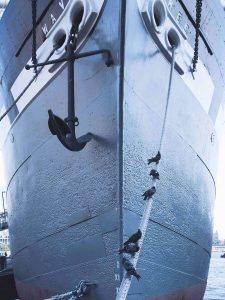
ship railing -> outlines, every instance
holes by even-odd
[[[0,231],[7,229],[8,229],[8,215],[7,211],[0,213]]]

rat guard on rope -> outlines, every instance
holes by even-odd
[[[49,117],[48,124],[50,130],[52,134],[57,136],[60,142],[69,150],[74,151],[78,151],[82,150],[85,146],[92,138],[92,134],[88,133],[76,139],[75,126],[79,125],[78,119],[75,115],[75,108],[74,85],[74,64],[76,59],[87,57],[100,54],[106,54],[106,58],[105,63],[108,68],[113,64],[113,60],[110,51],[107,49],[96,50],[88,52],[77,54],[74,53],[76,49],[76,45],[79,27],[79,20],[71,28],[70,34],[65,50],[66,50],[65,57],[58,59],[42,63],[38,63],[31,65],[27,65],[24,67],[28,70],[31,68],[35,68],[55,63],[67,62],[68,76],[68,117],[64,120],[54,114],[52,110],[48,110]]]

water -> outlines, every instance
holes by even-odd
[[[221,252],[213,252],[212,255],[209,272],[208,282],[204,300],[225,300],[225,258],[220,258]]]

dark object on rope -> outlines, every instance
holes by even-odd
[[[156,192],[156,188],[154,186],[148,190],[145,192],[144,192],[142,196],[144,197],[144,200],[148,200],[152,198],[152,197],[155,193]]]
[[[158,150],[158,152],[155,157],[153,157],[150,159],[148,159],[148,165],[154,162],[157,164],[158,164],[161,158],[161,154]]]
[[[192,72],[195,72],[196,70],[197,65],[199,56],[199,45],[200,27],[201,20],[202,6],[202,0],[196,0],[196,25],[195,29],[196,29],[195,39],[194,54],[192,62]]]
[[[156,179],[160,180],[158,171],[154,169],[151,170],[149,175],[153,177],[153,179]]]
[[[34,65],[38,64],[37,63],[37,52],[36,54],[37,49],[36,32],[36,27],[37,9],[37,0],[32,0],[32,37],[33,35],[32,44],[32,61]],[[37,74],[37,67],[35,65],[34,69],[35,74]]]
[[[125,253],[133,255],[137,252],[138,252],[140,248],[137,243],[130,243],[126,245],[121,249],[119,250],[119,254]]]
[[[138,229],[138,231],[136,233],[129,237],[129,238],[125,243],[124,241],[124,245],[127,245],[131,243],[137,243],[140,238],[142,237],[142,233],[140,229]]]
[[[140,280],[141,276],[137,273],[135,268],[131,262],[127,258],[123,257],[122,262],[125,269],[127,271],[128,275],[132,276],[132,275],[136,277],[138,281]]]

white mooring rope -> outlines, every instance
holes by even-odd
[[[74,300],[78,299],[73,296],[73,292],[67,292],[69,293],[65,293],[60,295],[56,295],[50,298],[44,300],[58,300],[65,299],[67,297],[72,296],[72,297],[68,299],[70,300]]]
[[[143,244],[143,242],[147,229],[150,216],[153,199],[151,198],[148,200],[146,200],[146,204],[144,210],[141,220],[139,229],[140,229],[142,233],[142,237],[139,241],[139,245],[140,249],[133,258],[129,259],[135,268],[136,267],[141,249]],[[167,118],[168,114],[168,110],[172,84],[173,74],[175,63],[175,53],[176,49],[174,46],[172,49],[172,59],[170,73],[168,89],[167,94],[167,98],[162,129],[162,133],[161,135],[159,148],[159,152],[161,152],[162,147],[164,138],[165,131]],[[127,272],[125,272],[123,279],[121,283],[119,291],[117,295],[116,300],[125,300],[129,291],[129,289],[131,284],[132,276],[127,275]],[[152,180],[152,186],[156,187],[156,180],[154,177]],[[157,162],[154,168],[157,172],[158,166]]]

